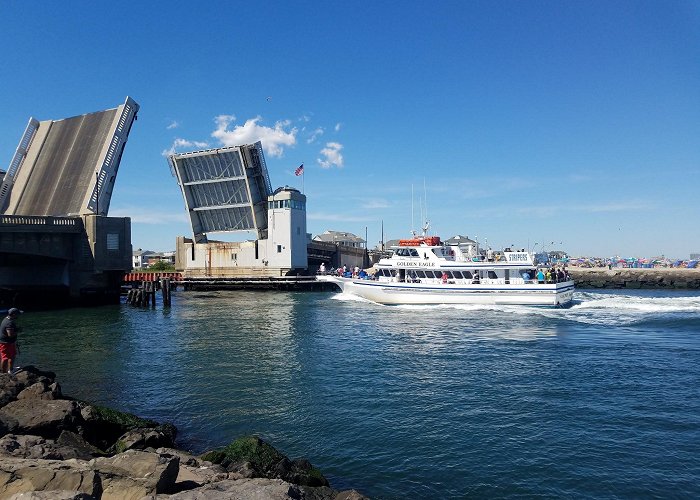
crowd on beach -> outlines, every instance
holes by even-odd
[[[588,257],[581,257],[577,258],[569,258],[564,261],[568,266],[583,268],[606,268],[610,269],[631,268],[647,269],[670,268],[682,268],[693,269],[697,268],[699,263],[697,259],[682,260],[678,259],[658,258],[624,258],[616,257],[610,258]]]

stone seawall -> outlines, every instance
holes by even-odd
[[[613,289],[700,289],[700,269],[668,268],[634,269],[581,268],[569,267],[568,272],[575,282],[577,288],[584,289],[596,288]]]

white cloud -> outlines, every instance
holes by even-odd
[[[334,128],[335,132],[339,132],[342,126],[342,125],[340,122],[336,124]]]
[[[343,167],[343,157],[340,152],[343,148],[342,144],[334,142],[329,142],[319,153],[324,156],[324,159],[318,158],[317,161],[322,168],[328,169],[334,166],[341,168]]]
[[[372,199],[364,201],[361,206],[365,209],[385,209],[390,207],[391,205],[387,200],[383,199]]]
[[[242,125],[236,125],[230,130],[229,126],[236,118],[232,115],[220,115],[215,118],[217,129],[210,135],[218,140],[225,146],[238,146],[244,144],[251,144],[260,140],[266,153],[274,157],[282,157],[285,146],[295,146],[297,128],[286,129],[291,125],[289,120],[275,122],[274,127],[261,126],[257,123],[263,118],[259,116],[248,120]]]
[[[174,120],[165,128],[168,130],[174,129],[179,127],[180,125],[180,123]]]
[[[162,153],[163,156],[168,156],[177,153],[179,150],[187,148],[188,149],[194,148],[201,149],[208,148],[209,146],[208,142],[198,141],[192,141],[180,138],[176,138],[171,146],[168,150],[164,150]]]
[[[318,137],[324,134],[324,129],[321,127],[319,127],[315,129],[307,140],[307,143],[310,144],[314,142]]]

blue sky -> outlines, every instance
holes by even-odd
[[[179,189],[163,154],[262,140],[273,186],[302,187],[293,170],[304,162],[308,231],[316,235],[330,228],[368,236],[370,248],[380,240],[383,221],[385,239],[404,237],[421,226],[421,212],[426,212],[434,235],[467,235],[489,245],[562,249],[576,256],[664,256],[682,258],[700,250],[698,183],[700,176],[700,2],[595,1],[303,2],[122,2],[0,2],[0,87],[0,163],[7,167],[30,115],[40,120],[57,119],[114,107],[130,95],[142,106],[120,166],[109,215],[132,217],[132,246],[153,250],[173,250],[176,235],[191,235]]]

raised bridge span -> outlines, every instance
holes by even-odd
[[[121,278],[131,267],[131,235],[129,218],[115,218],[107,216],[119,166],[129,133],[139,108],[134,100],[129,97],[119,107],[58,120],[39,121],[31,117],[0,185],[0,306],[61,305],[65,303],[101,303],[118,301]]]

